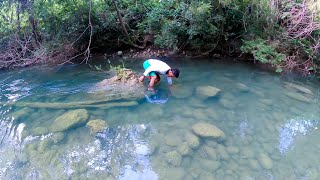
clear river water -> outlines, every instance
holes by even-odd
[[[118,99],[112,102],[104,101],[105,94],[93,90],[94,84],[112,76],[107,71],[98,71],[87,65],[66,65],[58,69],[50,69],[43,67],[36,67],[0,72],[0,179],[112,179],[149,180],[159,179],[204,180],[281,180],[286,179],[313,180],[320,179],[320,105],[320,82],[313,78],[300,77],[292,74],[284,76],[259,69],[251,64],[221,60],[210,60],[166,59],[168,64],[181,70],[180,78],[173,80],[173,86],[169,87],[164,76],[156,87],[156,92],[129,99]],[[142,60],[126,60],[126,66],[139,73],[143,73]],[[81,123],[72,124],[67,127],[53,127],[58,120],[64,119],[71,123],[72,119],[82,119]],[[104,128],[96,131],[86,122],[92,121],[100,123]],[[103,59],[95,63],[105,69],[110,64]]]

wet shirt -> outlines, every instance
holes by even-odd
[[[149,76],[147,75],[151,72],[156,72],[162,75],[165,75],[166,73],[170,68],[167,64],[159,60],[154,59],[151,59],[147,60],[150,65],[145,71],[143,74],[145,75],[143,76]]]

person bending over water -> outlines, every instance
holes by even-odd
[[[172,83],[172,77],[178,78],[180,73],[179,69],[171,69],[165,62],[155,59],[149,59],[145,61],[144,60],[143,66],[144,70],[145,70],[143,74],[139,79],[140,82],[144,82],[143,81],[146,76],[150,79],[148,90],[153,91],[154,89],[154,85],[158,83],[161,80],[160,75],[167,75],[167,79],[169,84],[171,85]]]

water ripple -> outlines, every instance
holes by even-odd
[[[279,144],[278,148],[281,154],[282,153],[283,154],[294,148],[294,142],[297,136],[304,136],[311,131],[318,128],[316,127],[318,123],[318,122],[313,120],[293,119],[290,120],[290,121],[282,126],[280,130],[279,137]]]

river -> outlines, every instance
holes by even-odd
[[[132,180],[175,179],[191,179],[257,180],[290,179],[313,180],[320,179],[320,126],[320,82],[314,78],[292,75],[281,75],[262,70],[249,63],[221,60],[211,60],[165,59],[168,64],[181,70],[180,77],[173,80],[173,88],[168,87],[164,76],[153,94],[148,93],[138,98],[128,100],[131,104],[115,105],[107,101],[103,102],[103,94],[92,91],[92,86],[111,75],[105,71],[98,71],[87,65],[66,65],[60,68],[33,67],[22,69],[0,72],[0,179],[128,179]],[[75,118],[84,119],[83,123],[65,129],[53,130],[56,119],[68,119],[68,115],[81,111]],[[141,73],[143,60],[126,60],[126,67]],[[106,128],[98,132],[93,131],[86,123],[95,119]],[[83,102],[91,103],[92,99],[101,100],[100,104],[93,103],[87,106],[76,106],[70,107],[72,103]],[[110,65],[103,59],[95,63],[105,69]],[[216,94],[209,90],[217,90]],[[115,102],[120,103],[123,99]]]

